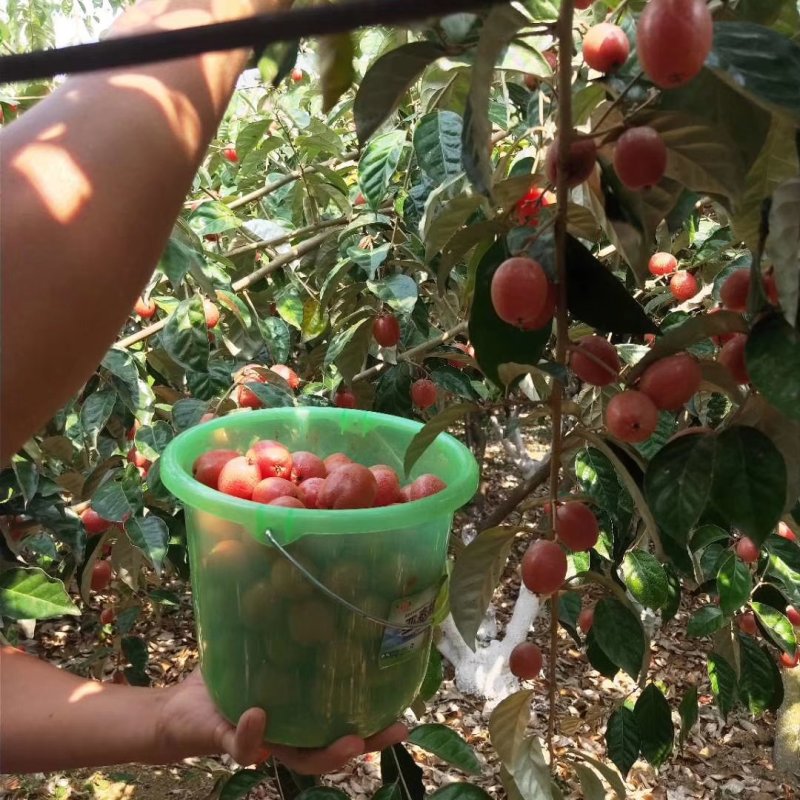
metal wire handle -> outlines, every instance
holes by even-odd
[[[398,624],[370,614],[359,608],[343,598],[322,583],[313,575],[293,556],[277,540],[270,529],[265,529],[264,534],[267,539],[303,576],[307,580],[320,591],[336,602],[342,605],[352,612],[382,626],[399,630],[421,630],[433,627],[433,613],[429,621],[422,623],[414,623]]]

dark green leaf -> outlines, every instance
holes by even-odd
[[[349,31],[325,36],[319,38],[317,46],[317,56],[320,73],[323,103],[323,111],[326,113],[332,109],[341,97],[352,85],[354,78],[354,69],[353,65],[354,53],[353,39]]]
[[[752,588],[752,583],[750,573],[746,565],[732,552],[728,552],[724,557],[719,567],[716,578],[717,588],[719,595],[721,612],[728,616],[740,608],[749,599]]]
[[[469,377],[462,369],[458,369],[449,365],[444,365],[431,370],[430,379],[441,389],[465,400],[479,400],[480,396],[476,391]]]
[[[254,787],[267,780],[269,776],[266,772],[256,769],[243,769],[227,777],[220,789],[219,800],[242,800]]]
[[[467,773],[476,774],[481,773],[481,766],[471,747],[466,743],[456,731],[446,725],[437,723],[428,723],[415,728],[410,732],[407,741],[432,753],[444,761]]]
[[[140,380],[139,373],[136,363],[130,354],[120,349],[112,348],[103,359],[100,365],[113,376],[112,381],[127,408],[136,415],[142,410],[149,409],[153,402],[153,395],[147,384]]]
[[[577,592],[565,591],[558,594],[558,617],[559,621],[570,634],[578,646],[581,646],[582,642],[577,630],[577,621],[582,605],[581,597]]]
[[[425,676],[417,696],[425,703],[434,697],[438,691],[442,683],[444,675],[443,670],[443,662],[442,657],[437,648],[431,647]]]
[[[335,364],[345,381],[349,384],[357,372],[361,370],[369,349],[371,338],[371,325],[369,319],[363,319],[350,327],[343,330],[332,337],[328,346],[324,362],[326,366]]]
[[[407,275],[395,274],[378,281],[368,281],[367,286],[370,291],[384,303],[394,310],[405,315],[410,315],[413,310],[418,298],[418,287],[413,278]]]
[[[429,797],[439,800],[491,800],[490,795],[478,786],[459,782],[452,782],[434,791]]]
[[[637,700],[633,712],[637,722],[640,734],[641,750],[642,755],[655,767],[661,766],[672,751],[674,739],[674,727],[672,722],[670,706],[660,689],[656,685],[651,683],[646,687]]]
[[[19,456],[15,456],[12,460],[11,465],[19,487],[27,507],[36,494],[39,483],[40,476],[36,465],[30,461]]]
[[[470,413],[475,411],[479,408],[471,403],[461,403],[447,408],[428,421],[413,438],[410,442],[404,458],[404,471],[409,474],[413,466],[419,458],[440,433]]]
[[[680,606],[681,596],[681,584],[680,579],[675,570],[672,566],[668,564],[664,567],[667,578],[668,586],[668,599],[661,611],[662,621],[664,624],[674,618]]]
[[[613,598],[603,598],[596,604],[592,632],[597,643],[608,658],[636,680],[641,670],[646,647],[644,633],[640,620],[629,608],[618,600]]]
[[[649,506],[662,531],[681,544],[687,543],[689,532],[700,518],[709,501],[714,475],[716,438],[712,436],[685,436],[670,442],[651,460],[645,476],[644,489]]]
[[[142,501],[141,490],[138,484],[134,484],[127,480],[108,480],[97,489],[92,498],[92,507],[104,519],[114,522],[123,522],[142,508]]]
[[[142,671],[146,668],[149,658],[147,647],[145,641],[141,638],[137,636],[123,636],[121,642],[122,652],[126,660],[137,670]]]
[[[402,362],[384,372],[379,379],[376,388],[374,402],[374,411],[405,417],[412,417],[411,386],[411,373],[407,362]]]
[[[741,658],[739,686],[740,698],[753,715],[759,715],[768,710],[774,710],[779,706],[782,695],[782,683],[780,674],[774,661],[770,656],[752,637],[741,634],[739,639]]]
[[[208,404],[202,401],[189,398],[178,400],[172,407],[172,421],[177,433],[185,430],[199,423],[200,419],[208,410]]]
[[[682,698],[679,708],[681,722],[681,727],[679,737],[679,744],[682,746],[691,730],[697,722],[699,711],[697,686],[691,685]]]
[[[406,139],[406,133],[400,129],[381,135],[370,142],[364,150],[358,165],[358,177],[359,185],[364,196],[373,210],[377,210],[384,200],[388,190],[389,184],[398,166]]]
[[[161,257],[158,266],[166,276],[174,288],[178,288],[186,275],[192,268],[202,269],[202,260],[196,252],[177,238],[170,238]]]
[[[256,395],[265,408],[271,408],[290,407],[295,405],[295,400],[292,394],[278,386],[270,383],[248,382],[244,385]]]
[[[172,359],[186,370],[203,372],[207,370],[209,351],[208,334],[201,297],[196,295],[181,302],[169,318],[161,336],[162,345]]]
[[[751,607],[770,639],[783,651],[794,657],[797,650],[797,641],[793,627],[786,616],[774,608],[763,603],[753,601]]]
[[[660,609],[667,601],[669,594],[669,588],[666,575],[662,566],[656,558],[646,551],[640,550],[631,550],[625,555],[622,565],[622,573],[626,586],[631,594],[641,605],[656,610]]]
[[[756,323],[747,339],[746,354],[747,370],[753,385],[779,410],[789,418],[800,421],[800,335],[796,329],[791,326],[778,314],[765,317]]]
[[[145,517],[135,517],[125,522],[125,530],[132,544],[138,548],[151,562],[157,574],[160,574],[164,559],[166,555],[169,534],[166,524],[160,517],[151,514]]]
[[[117,633],[122,636],[126,635],[133,627],[140,613],[140,608],[137,606],[132,606],[119,612],[115,621],[115,625]]]
[[[397,107],[405,94],[429,64],[445,54],[444,48],[436,43],[424,41],[419,41],[403,45],[382,55],[372,63],[364,76],[356,95],[353,107],[357,135],[360,143],[365,143]]]
[[[419,166],[435,184],[441,184],[459,174],[462,170],[461,156],[462,150],[461,142],[463,123],[461,117],[453,111],[434,111],[423,116],[416,125],[413,136],[413,145]]]
[[[399,782],[395,782],[381,786],[375,793],[372,798],[372,800],[402,800],[401,788]]]
[[[598,672],[605,677],[613,680],[619,671],[619,666],[609,659],[598,644],[591,628],[586,638],[586,652],[587,658],[591,666]]]
[[[87,437],[92,448],[96,448],[98,435],[105,426],[113,411],[117,398],[117,392],[111,388],[93,393],[87,397],[81,409],[80,415],[81,425]]]
[[[286,323],[279,317],[270,316],[258,319],[258,327],[269,358],[275,364],[284,363],[288,360],[291,346],[291,338],[290,331]]]
[[[305,790],[299,794],[297,800],[349,800],[348,795],[341,790],[332,787],[316,786]]]
[[[15,620],[26,619],[49,619],[67,615],[80,615],[80,611],[71,601],[62,581],[50,577],[39,568],[11,568],[0,573],[0,616]]]
[[[476,635],[500,578],[513,542],[517,529],[499,527],[482,531],[458,556],[452,573],[450,593],[453,619],[466,644],[474,650]]]
[[[723,431],[717,438],[716,456],[711,467],[713,473],[712,502],[716,510],[731,526],[739,529],[760,545],[775,527],[783,511],[786,495],[786,467],[782,455],[769,438],[755,428],[737,426]],[[687,437],[706,441],[710,437]]]
[[[404,800],[423,800],[426,794],[422,779],[423,774],[421,769],[415,762],[405,747],[401,743],[381,751],[381,776],[384,784],[399,782],[403,789]],[[327,800],[325,797],[317,800]]]
[[[640,734],[637,719],[633,711],[622,706],[613,712],[608,721],[606,732],[606,740],[609,758],[625,777],[637,759],[640,751]]]
[[[737,695],[737,683],[736,674],[733,668],[724,657],[716,653],[711,653],[708,657],[707,667],[713,695],[724,718],[733,708]]]
[[[691,637],[697,637],[708,636],[725,626],[727,620],[721,609],[715,605],[703,606],[695,612],[690,619],[687,625],[686,634]]]
[[[173,435],[171,427],[166,423],[162,421],[156,421],[151,425],[142,427],[137,430],[135,436],[135,444],[138,451],[148,460],[153,461],[157,459],[171,440]]]

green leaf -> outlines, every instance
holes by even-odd
[[[80,414],[81,425],[92,449],[97,448],[97,438],[100,432],[105,426],[113,411],[117,398],[117,392],[112,389],[104,389],[96,392],[88,396],[82,406]]]
[[[409,444],[404,459],[404,471],[409,475],[414,464],[441,432],[445,430],[468,414],[479,410],[477,406],[471,403],[461,403],[447,408],[428,421],[415,435]]]
[[[421,224],[422,230],[422,238],[425,243],[425,260],[429,261],[452,241],[454,237],[481,206],[484,201],[480,195],[462,195],[438,205],[432,202],[428,204]]]
[[[640,751],[640,734],[637,719],[633,711],[622,705],[613,712],[609,718],[606,730],[606,741],[609,758],[625,777],[637,759]]]
[[[620,775],[616,770],[599,760],[579,750],[569,750],[569,754],[574,758],[578,759],[588,764],[602,776],[612,788],[617,796],[618,800],[625,800],[626,796],[626,791],[624,783]]]
[[[657,768],[667,759],[673,748],[674,736],[674,728],[671,717],[670,707],[661,690],[655,684],[651,683],[646,687],[637,700],[633,712],[640,732],[641,752],[647,761]]]
[[[469,376],[461,369],[456,368],[447,364],[431,370],[430,374],[430,378],[442,391],[450,393],[460,398],[467,400],[479,400],[480,396],[474,387],[472,381]]]
[[[172,407],[172,421],[177,433],[185,430],[199,423],[201,418],[208,410],[208,404],[202,401],[191,398],[185,398],[176,402]]]
[[[297,800],[349,800],[348,795],[341,790],[332,787],[316,786],[305,790],[298,795]]]
[[[165,422],[161,421],[157,421],[149,426],[143,426],[136,431],[135,440],[135,445],[138,451],[146,458],[151,461],[155,461],[163,452],[169,442],[172,440],[173,434],[171,427]]]
[[[739,686],[739,695],[741,700],[748,708],[753,715],[759,715],[768,710],[774,710],[780,705],[783,687],[780,674],[774,661],[770,656],[752,637],[741,634],[739,640],[741,659]]]
[[[140,486],[123,478],[122,480],[109,480],[99,486],[92,497],[92,508],[103,518],[113,522],[122,523],[142,508],[143,501]]]
[[[259,769],[243,769],[227,777],[220,788],[219,800],[241,800],[255,787],[269,778],[269,774]]]
[[[716,438],[712,436],[684,436],[669,442],[650,462],[645,475],[644,490],[647,501],[661,530],[674,540],[682,544],[687,543],[689,533],[700,518],[707,505],[712,494],[715,464]]]
[[[747,370],[753,385],[780,411],[792,420],[800,421],[800,335],[783,317],[773,314],[763,318],[756,323],[747,340],[745,353]]]
[[[169,532],[165,522],[159,517],[152,514],[145,517],[133,517],[125,523],[125,531],[133,545],[139,549],[149,560],[158,575],[160,574],[166,554],[169,537]]]
[[[681,581],[674,567],[668,564],[665,568],[668,584],[668,600],[661,610],[662,624],[665,624],[675,617],[680,606],[681,598]]]
[[[399,782],[396,781],[389,784],[381,786],[375,793],[372,798],[372,800],[403,800],[403,796],[401,790]]]
[[[275,297],[276,308],[281,318],[287,323],[298,330],[302,329],[304,310],[304,304],[299,292],[294,286],[288,285],[277,293]]]
[[[420,41],[406,44],[384,54],[374,61],[365,74],[355,98],[353,109],[358,139],[362,146],[397,107],[408,90],[429,64],[445,54],[443,46],[431,42]]]
[[[418,286],[412,277],[402,274],[394,274],[378,281],[367,281],[367,288],[384,303],[394,310],[405,315],[410,315],[413,310],[418,298]]]
[[[625,555],[622,565],[622,573],[626,586],[631,594],[641,605],[656,610],[660,609],[667,601],[669,594],[669,588],[666,575],[662,566],[656,558],[646,551],[640,550],[631,550]]]
[[[703,606],[694,613],[687,624],[686,634],[691,637],[700,637],[710,635],[725,626],[727,620],[721,609],[715,605]]]
[[[19,456],[13,456],[11,466],[24,499],[26,508],[33,499],[36,493],[39,483],[40,476],[37,468],[35,464],[28,460]]]
[[[49,619],[67,615],[79,616],[81,612],[71,601],[62,581],[50,577],[43,570],[36,568],[11,568],[0,573],[0,616],[15,620],[28,619]]]
[[[582,798],[585,800],[605,800],[606,796],[605,788],[602,782],[590,767],[580,764],[572,764],[572,768],[578,776],[581,786]]]
[[[408,736],[407,741],[432,753],[444,761],[470,774],[481,774],[481,765],[470,745],[462,739],[460,735],[451,728],[443,724],[435,723],[428,723],[414,728]]]
[[[396,130],[377,137],[370,142],[364,150],[358,165],[358,181],[362,192],[373,210],[377,210],[387,194],[389,184],[398,166],[406,139],[406,133],[402,130]]]
[[[491,302],[490,289],[492,276],[508,255],[502,241],[497,241],[484,255],[477,268],[475,288],[469,324],[470,339],[476,351],[476,358],[485,375],[500,386],[505,383],[500,374],[501,367],[517,364],[533,366],[537,364],[552,330],[550,324],[537,331],[523,331],[502,321],[497,315]]]
[[[499,703],[491,714],[489,722],[489,734],[491,742],[502,762],[509,769],[513,769],[522,747],[524,734],[530,719],[531,703],[534,694],[533,690],[521,690],[509,696]]]
[[[467,176],[479,194],[489,195],[491,188],[491,161],[489,151],[491,128],[489,113],[490,96],[496,63],[506,46],[527,21],[526,17],[513,7],[504,5],[492,8],[484,20],[471,69],[470,89],[465,112],[462,136],[462,160]]]
[[[746,565],[732,552],[728,552],[724,557],[716,576],[717,589],[722,613],[729,615],[743,606],[750,596],[752,585],[750,573]]]
[[[736,674],[733,668],[724,657],[716,653],[711,653],[708,657],[707,668],[713,694],[721,713],[725,719],[732,709],[736,700],[737,692],[737,681]]]
[[[291,346],[291,335],[288,326],[281,318],[272,316],[258,319],[258,327],[269,358],[275,364],[284,363],[288,360]]]
[[[796,327],[798,316],[798,305],[800,301],[800,178],[793,178],[786,181],[776,188],[773,194],[769,215],[769,234],[766,244],[766,252],[774,267],[774,275],[780,299],[781,310],[787,322]]]
[[[563,591],[558,594],[558,620],[570,634],[578,646],[583,645],[577,629],[577,621],[582,605],[582,600],[580,594],[570,591]]]
[[[185,276],[193,268],[202,270],[202,260],[197,252],[176,238],[170,237],[159,262],[158,267],[166,276],[174,288],[178,288],[182,283]]]
[[[425,789],[422,779],[423,775],[422,770],[416,763],[405,747],[401,744],[397,744],[390,748],[384,749],[381,753],[381,776],[384,784],[392,783],[400,781],[403,788],[404,800],[423,800],[425,796]]]
[[[423,702],[427,702],[437,694],[444,678],[442,656],[436,648],[432,647],[430,651],[426,673],[419,691],[418,696]]]
[[[747,96],[766,108],[789,113],[796,121],[800,119],[800,85],[795,81],[785,79],[786,75],[800,74],[800,46],[784,36],[768,28],[746,22],[717,22],[714,26],[714,43],[706,64],[720,78],[737,91]]]
[[[207,372],[209,353],[208,334],[202,300],[198,294],[181,302],[169,318],[160,338],[164,348],[172,359],[184,369],[199,372]]]
[[[794,656],[797,651],[797,641],[793,627],[786,616],[774,608],[763,603],[753,601],[751,607],[761,623],[765,631],[774,644],[789,655]]]
[[[596,604],[592,631],[597,644],[609,659],[636,680],[641,670],[646,646],[644,634],[640,620],[626,605],[614,598],[603,598]]]
[[[681,727],[679,735],[679,745],[682,746],[691,730],[697,722],[699,714],[698,695],[697,687],[693,684],[687,690],[683,697],[679,706],[679,712],[681,720]]]
[[[333,108],[340,98],[352,85],[354,78],[354,69],[353,65],[354,51],[353,41],[350,33],[346,32],[320,37],[317,44],[317,54],[319,66],[323,103],[323,112],[327,113]]]
[[[413,136],[414,151],[421,169],[436,184],[442,184],[462,173],[462,140],[463,122],[461,116],[451,111],[434,111],[423,116],[416,125]]]
[[[326,367],[334,363],[348,385],[361,369],[368,353],[371,339],[371,325],[369,319],[362,319],[354,325],[339,332],[331,338],[325,356],[324,363]]]
[[[248,382],[244,385],[257,396],[262,405],[266,408],[273,408],[290,407],[295,405],[295,398],[291,393],[277,385],[270,383]]]
[[[737,426],[723,431],[717,438],[717,450],[712,469],[714,474],[711,501],[717,512],[733,527],[738,528],[760,545],[777,524],[783,511],[786,497],[787,474],[784,460],[780,452],[768,437],[753,427]],[[695,439],[707,437],[687,437]]]
[[[393,414],[398,416],[410,418],[413,414],[411,400],[411,371],[406,361],[386,370],[379,379],[375,389],[374,410],[383,413]],[[367,327],[368,334],[371,329]]]
[[[587,659],[592,667],[594,669],[606,678],[613,680],[619,671],[619,666],[612,661],[599,646],[591,628],[586,638],[586,651]]]
[[[153,393],[145,382],[140,379],[138,369],[132,356],[127,352],[113,347],[106,354],[100,365],[112,375],[112,382],[126,407],[135,414],[148,409],[152,406],[154,398]]]
[[[547,764],[545,760],[540,741],[536,736],[530,736],[523,739],[520,743],[516,759],[513,764],[505,764],[504,767],[513,780],[514,791],[510,792],[514,797],[518,796],[526,800],[559,800],[562,796],[557,786],[553,781]]]
[[[446,785],[434,791],[429,797],[439,800],[491,800],[491,796],[480,787],[465,783],[455,782]]]
[[[474,650],[476,635],[506,563],[517,529],[498,527],[482,531],[459,555],[456,560],[451,579],[450,597],[453,620],[468,647]]]

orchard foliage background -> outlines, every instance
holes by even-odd
[[[243,80],[140,305],[82,392],[24,447],[0,477],[0,607],[7,641],[31,637],[35,621],[74,614],[99,640],[85,670],[100,676],[113,663],[131,683],[148,684],[147,647],[133,627],[143,608],[170,608],[188,575],[182,511],[159,481],[159,456],[173,436],[210,414],[239,413],[238,406],[347,405],[424,420],[425,433],[407,455],[408,465],[439,430],[464,434],[481,457],[489,422],[522,447],[546,431],[552,451],[478,526],[477,538],[454,536],[448,624],[472,647],[513,541],[552,537],[551,520],[529,496],[547,483],[551,503],[570,494],[591,506],[601,527],[591,551],[570,553],[568,583],[542,606],[557,604],[552,644],[561,647],[560,624],[584,651],[593,669],[610,678],[626,672],[639,688],[607,716],[608,766],[575,749],[552,749],[554,715],[526,732],[532,691],[518,687],[496,706],[488,726],[510,797],[555,797],[580,782],[583,797],[603,797],[599,775],[622,797],[624,776],[639,756],[658,767],[698,719],[698,694],[709,687],[723,716],[740,704],[755,714],[778,708],[784,694],[778,658],[791,665],[798,648],[788,606],[800,607],[800,550],[791,531],[800,529],[800,344],[797,331],[800,278],[800,9],[794,0],[713,2],[714,46],[698,76],[681,88],[660,90],[643,75],[636,53],[636,22],[644,1],[599,2],[575,14],[571,53],[557,42],[559,2],[529,0],[482,13],[457,15],[404,30],[374,30],[270,48]],[[624,443],[606,430],[603,412],[614,395],[634,385],[649,364],[687,350],[703,370],[701,388],[678,411],[660,411],[656,432],[639,444]],[[491,276],[510,254],[538,259],[553,282],[566,277],[561,322],[524,332],[501,321],[490,300]],[[687,595],[700,600],[685,632],[708,651],[708,683],[679,696],[648,678],[650,644]],[[544,162],[566,102],[553,67],[569,63],[572,125],[598,145],[596,166],[564,203],[555,203]],[[655,186],[635,192],[621,183],[613,167],[615,142],[627,127],[654,127],[667,146],[666,174]],[[618,379],[601,388],[581,382],[569,368],[569,355],[580,337],[597,332],[613,344],[623,367]],[[631,44],[630,57],[607,76],[587,69],[579,45],[588,28],[604,20],[620,24]],[[2,37],[10,49],[47,45],[57,2],[10,3]],[[746,312],[719,310],[721,285],[737,269],[771,277],[778,293],[769,297],[753,279]],[[666,277],[653,277],[647,265],[656,250],[675,255],[680,275],[695,277],[698,290],[677,301]],[[48,92],[45,85],[3,87],[0,104],[7,123]],[[730,334],[746,334],[746,383],[717,359]],[[373,336],[373,320],[388,312],[400,322],[398,345],[382,349]],[[447,746],[421,742],[462,768],[470,763],[456,739],[437,729]],[[422,378],[436,384],[437,401],[424,410],[412,402],[412,383]],[[583,595],[589,587],[596,598],[593,625],[577,625]],[[387,792],[415,795],[386,768]],[[98,628],[97,614],[113,599],[113,621]],[[758,545],[754,558],[742,558],[741,536]],[[110,575],[98,577],[97,562],[110,563]],[[110,525],[85,516],[89,507]]]

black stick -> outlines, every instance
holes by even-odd
[[[261,48],[274,42],[339,33],[373,25],[394,25],[431,17],[483,8],[509,0],[353,0],[345,4],[304,8],[211,25],[106,40],[95,43],[0,57],[0,83],[23,81],[51,77],[59,74],[84,72],[177,59],[206,52],[231,50],[243,47]]]

